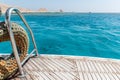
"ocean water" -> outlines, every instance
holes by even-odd
[[[111,58],[120,59],[120,14],[112,13],[38,13],[34,14],[24,14],[24,15],[30,26],[34,34],[38,49],[40,54],[50,54],[65,55],[84,56],[100,57],[107,58]],[[12,48],[10,48],[10,42],[4,42],[0,43],[0,52],[11,52],[12,50]],[[13,15],[12,20],[20,24],[20,25],[24,26],[22,22],[20,20],[16,15]],[[31,45],[30,46],[29,50],[32,50],[33,46]],[[1,21],[4,20],[3,15],[0,19]],[[31,41],[30,39],[30,44],[31,44],[32,44]]]

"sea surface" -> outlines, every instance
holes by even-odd
[[[24,15],[30,26],[34,34],[38,49],[39,53],[42,54],[50,54],[65,55],[84,56],[100,57],[107,58],[111,58],[120,59],[120,14],[118,13],[35,13],[33,14],[24,14]],[[6,52],[5,53],[13,52],[12,51],[11,45],[9,41],[5,42],[0,43],[0,52],[2,53]],[[16,22],[25,27],[24,25],[16,15],[13,15],[12,18],[13,22]],[[33,49],[31,39],[30,37],[30,45],[29,52]],[[0,21],[4,21],[4,16],[2,16],[1,18],[0,16]]]

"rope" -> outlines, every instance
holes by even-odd
[[[12,23],[12,29],[14,36],[16,44],[20,58],[20,59],[22,62],[25,58],[27,54],[28,50],[29,42],[28,44],[29,41],[26,31],[19,25],[16,23]],[[0,59],[0,80],[6,79],[7,78],[17,71],[18,67],[14,56],[12,52],[11,55],[6,59],[5,60],[2,56]],[[1,22],[0,25],[0,42],[7,41],[9,41],[10,40],[8,31],[6,25],[5,27],[5,22]]]

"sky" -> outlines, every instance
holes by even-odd
[[[38,10],[40,8],[45,8],[49,10],[50,11],[56,11],[60,9],[64,10],[62,11],[71,12],[120,12],[120,0],[0,0],[0,2],[14,6],[20,6],[18,7],[28,8],[34,10]]]

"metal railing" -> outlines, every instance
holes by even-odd
[[[20,11],[18,9],[14,8],[10,8],[6,11],[5,18],[6,16],[5,21],[5,22],[7,26],[8,31],[10,36],[10,39],[12,46],[15,58],[17,62],[18,68],[21,76],[25,75],[24,74],[23,70],[22,69],[22,65],[26,62],[24,61],[28,60],[28,57],[29,59],[31,55],[36,52],[36,56],[40,55],[38,53],[38,52],[34,37],[34,36],[30,27],[25,19],[22,15]],[[34,48],[28,56],[21,62],[20,61],[20,57],[19,57],[17,49],[16,44],[14,37],[14,35],[11,28],[11,16],[13,12],[17,13],[17,14],[23,22],[29,31],[32,38],[32,41],[34,45]]]

